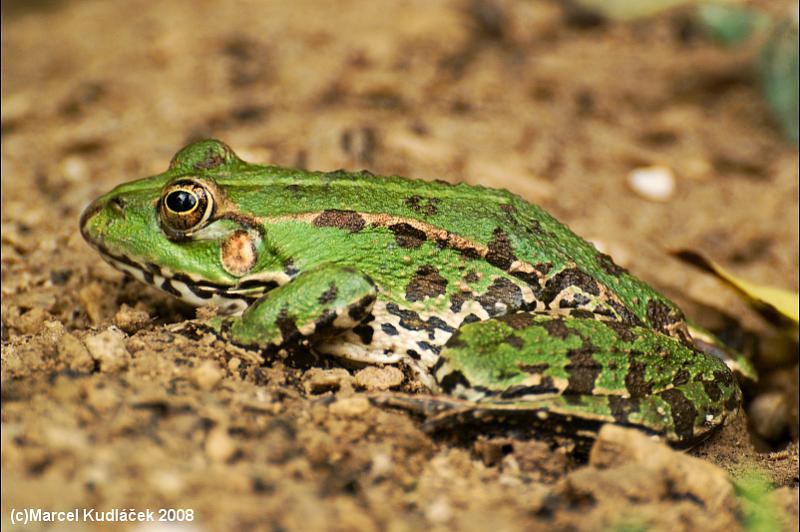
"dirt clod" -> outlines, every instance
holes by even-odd
[[[399,386],[404,381],[404,376],[401,370],[393,366],[376,367],[378,366],[370,366],[358,371],[355,376],[355,383],[357,387],[371,391],[384,391]]]
[[[127,368],[130,362],[131,357],[125,345],[123,333],[117,329],[110,328],[100,333],[89,335],[84,339],[84,343],[91,357],[98,362],[100,371],[107,373],[111,373],[121,371]]]

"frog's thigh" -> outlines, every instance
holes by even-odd
[[[226,327],[232,339],[238,343],[263,349],[271,347],[285,347],[308,339],[312,343],[357,326],[370,312],[377,293],[374,283],[365,275],[353,269],[334,265],[324,265],[299,274],[290,282],[269,292],[253,304],[239,317],[227,318]]]
[[[518,313],[464,326],[450,339],[434,369],[434,376],[442,392],[474,403],[476,413],[486,417],[493,412],[518,416],[528,411],[540,420],[554,419],[562,423],[557,431],[578,430],[581,424],[597,425],[606,421],[633,426],[662,435],[676,444],[690,444],[704,437],[738,407],[739,391],[729,371],[721,361],[693,350],[673,339],[649,329],[587,318],[558,317],[529,313]]]

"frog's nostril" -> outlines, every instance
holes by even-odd
[[[121,198],[114,198],[109,201],[110,208],[117,214],[123,215],[126,204],[125,200]]]

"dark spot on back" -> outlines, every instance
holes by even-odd
[[[624,342],[632,342],[636,340],[636,335],[629,325],[614,321],[607,321],[603,323],[610,329],[614,331],[619,339]]]
[[[629,368],[625,378],[625,382],[626,388],[632,398],[644,398],[652,393],[653,384],[647,380],[645,375],[647,368],[646,364],[636,359],[642,354],[633,350],[629,356]]]
[[[593,357],[595,350],[591,348],[584,347],[577,349],[572,349],[568,351],[567,356],[570,361],[564,368],[568,374],[568,385],[564,393],[566,394],[587,395],[591,395],[595,382],[601,371],[602,367]]]
[[[418,269],[406,287],[406,294],[405,296],[408,301],[420,301],[427,297],[435,297],[445,294],[448,280],[441,276],[436,268],[430,265],[424,265]]]
[[[671,415],[677,436],[684,442],[690,442],[694,435],[694,427],[698,412],[693,403],[678,389],[673,388],[664,391],[658,394],[662,399],[670,405]]]
[[[477,315],[473,314],[468,314],[470,315],[465,316],[463,320],[462,321],[462,325],[465,324],[473,323],[481,321],[481,320]]]
[[[437,215],[438,209],[437,205],[440,199],[436,198],[423,198],[417,195],[413,195],[405,199],[404,202],[408,207],[416,212],[429,216]]]
[[[529,327],[535,323],[535,319],[533,315],[523,312],[504,315],[498,319],[514,329],[523,329]]]
[[[293,277],[299,273],[298,269],[294,266],[294,262],[291,258],[287,258],[289,259],[284,260],[282,265],[284,273],[285,273],[291,277]]]
[[[552,319],[541,323],[542,327],[547,331],[548,335],[564,340],[567,338],[574,332],[568,328],[562,319]]]
[[[684,317],[678,309],[672,308],[663,302],[656,299],[651,299],[647,305],[647,318],[651,326],[657,330],[672,336],[671,326],[684,321]]]
[[[531,374],[541,374],[551,366],[547,363],[541,363],[539,364],[519,364],[518,367],[521,371]]]
[[[620,302],[612,298],[606,302],[616,313],[622,323],[631,326],[641,326],[642,324],[641,320],[631,311]]]
[[[564,290],[574,286],[579,288],[584,292],[596,296],[600,293],[598,284],[593,277],[577,268],[570,268],[562,271],[555,275],[547,282],[542,294],[543,302],[550,303]]]
[[[467,291],[462,291],[452,294],[451,299],[450,310],[455,313],[460,312],[464,303],[472,297],[472,293]]]
[[[397,243],[400,247],[407,248],[419,248],[427,239],[425,232],[413,227],[409,224],[404,222],[391,225],[387,228],[394,234]]]
[[[480,258],[481,256],[480,252],[476,248],[472,247],[464,247],[457,250],[460,255],[467,259],[472,260]]]
[[[535,292],[539,292],[541,287],[538,274],[531,272],[513,271],[511,275],[521,280],[532,287]]]
[[[508,234],[499,227],[494,229],[492,239],[488,245],[488,251],[486,255],[486,261],[495,266],[504,270],[508,270],[516,258],[508,238]]]
[[[708,380],[704,379],[700,374],[694,379],[701,382],[708,397],[714,401],[718,401],[722,396],[722,391],[719,383],[716,379],[712,380]]]
[[[518,336],[514,335],[510,335],[504,339],[504,342],[516,349],[521,349],[524,345],[524,341]]]
[[[326,304],[334,300],[338,294],[338,290],[335,283],[331,282],[328,289],[319,296],[318,301],[321,304]]]
[[[615,277],[619,277],[623,274],[628,272],[625,269],[617,265],[609,255],[602,253],[598,252],[597,257],[597,261],[599,266],[605,271],[611,275]]]
[[[317,216],[313,221],[313,225],[319,227],[332,227],[353,232],[357,232],[363,229],[365,222],[361,215],[353,211],[331,209],[324,211]]]
[[[516,212],[516,208],[511,204],[501,204],[499,207],[502,211],[508,214],[513,214]]]
[[[479,281],[479,278],[478,274],[474,271],[468,271],[463,277],[464,280],[469,283],[475,283]]]
[[[522,309],[524,304],[522,295],[522,291],[520,287],[505,277],[499,277],[493,281],[485,293],[477,297],[477,300],[490,316],[496,316],[517,310]]]

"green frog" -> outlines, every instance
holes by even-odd
[[[722,361],[696,348],[680,308],[538,207],[505,190],[374,175],[368,172],[315,172],[245,163],[223,142],[202,139],[179,150],[164,173],[120,185],[94,201],[81,216],[80,233],[113,266],[193,305],[213,304],[220,310],[202,326],[232,344],[261,352],[265,358],[305,351],[338,358],[350,365],[397,365],[428,394],[392,394],[383,403],[420,408],[437,420],[512,420],[544,433],[591,440],[604,422],[636,427],[683,448],[705,439],[739,408],[741,393],[730,370]]]

